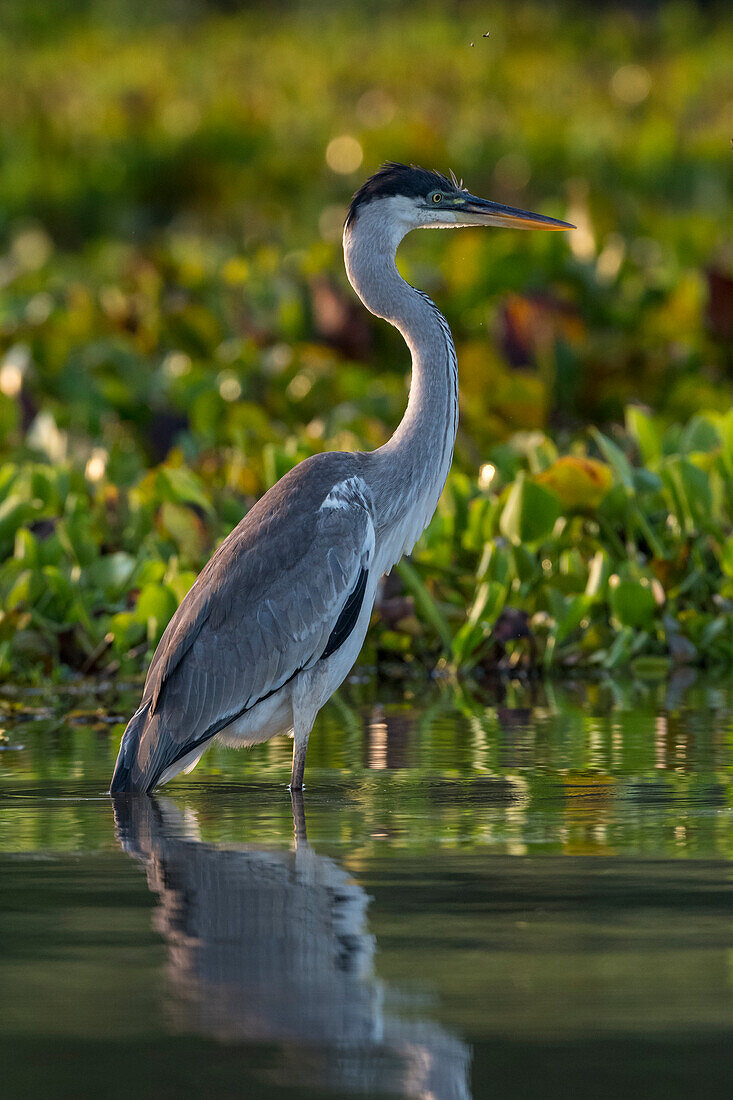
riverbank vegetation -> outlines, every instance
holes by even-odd
[[[275,29],[265,8],[228,16],[205,4],[158,20],[131,5],[124,23],[112,5],[61,6],[54,24],[39,6],[10,4],[2,25],[0,219],[0,678],[17,680],[141,674],[166,623],[210,553],[258,497],[293,463],[321,449],[373,448],[389,437],[405,407],[407,356],[399,338],[365,313],[345,283],[339,230],[350,192],[387,157],[456,170],[476,193],[570,219],[580,227],[572,236],[490,232],[412,235],[399,257],[404,275],[431,294],[449,319],[459,351],[463,416],[454,467],[436,518],[414,553],[387,581],[361,661],[397,676],[445,668],[481,677],[499,670],[626,669],[658,676],[676,664],[729,665],[733,660],[733,418],[731,410],[732,255],[726,242],[731,156],[725,118],[733,22],[722,10],[670,4],[642,16],[615,9],[565,18],[562,8],[525,4],[511,14],[482,6],[386,6],[377,22],[360,7],[339,7],[317,21],[306,7],[286,7]]]

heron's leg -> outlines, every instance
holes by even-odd
[[[311,676],[299,676],[293,687],[292,696],[293,736],[293,758],[290,790],[300,792],[303,788],[303,780],[308,742],[321,701],[318,684]]]
[[[290,788],[291,792],[298,792],[302,791],[309,732],[299,739],[296,726],[294,737],[292,770]]]
[[[308,741],[315,719],[315,713],[309,708],[302,708],[295,706],[294,711],[294,729],[293,758],[290,791],[302,791]]]
[[[291,787],[291,799],[293,815],[294,833],[294,846],[296,850],[300,846],[308,844],[307,836],[305,810],[302,790],[296,790]]]

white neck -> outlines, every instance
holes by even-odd
[[[368,310],[395,326],[402,334],[412,355],[412,372],[408,407],[395,433],[385,445],[369,455],[368,471],[378,513],[378,528],[389,545],[389,566],[411,548],[432,517],[450,468],[458,421],[457,357],[448,324],[428,296],[410,286],[400,277],[395,264],[396,249],[409,226],[387,217],[383,204],[390,200],[376,200],[359,211],[355,224],[344,231],[344,248],[347,277]]]

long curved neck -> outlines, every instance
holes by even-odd
[[[379,530],[394,532],[395,559],[410,549],[433,515],[450,467],[458,422],[457,357],[448,325],[428,296],[410,286],[400,277],[395,264],[395,253],[405,231],[379,216],[378,202],[360,212],[354,228],[345,230],[344,246],[347,275],[368,310],[395,326],[403,336],[412,355],[412,372],[408,405],[403,418],[390,441],[369,456],[369,473],[378,513]]]

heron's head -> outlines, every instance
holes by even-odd
[[[571,224],[538,214],[489,201],[470,194],[453,175],[449,178],[439,173],[418,167],[389,162],[367,180],[354,195],[345,224],[346,232],[353,229],[367,211],[371,220],[376,215],[382,220],[392,223],[397,234],[401,237],[414,228],[453,228],[469,226],[502,226],[522,229],[567,230],[576,228]]]

